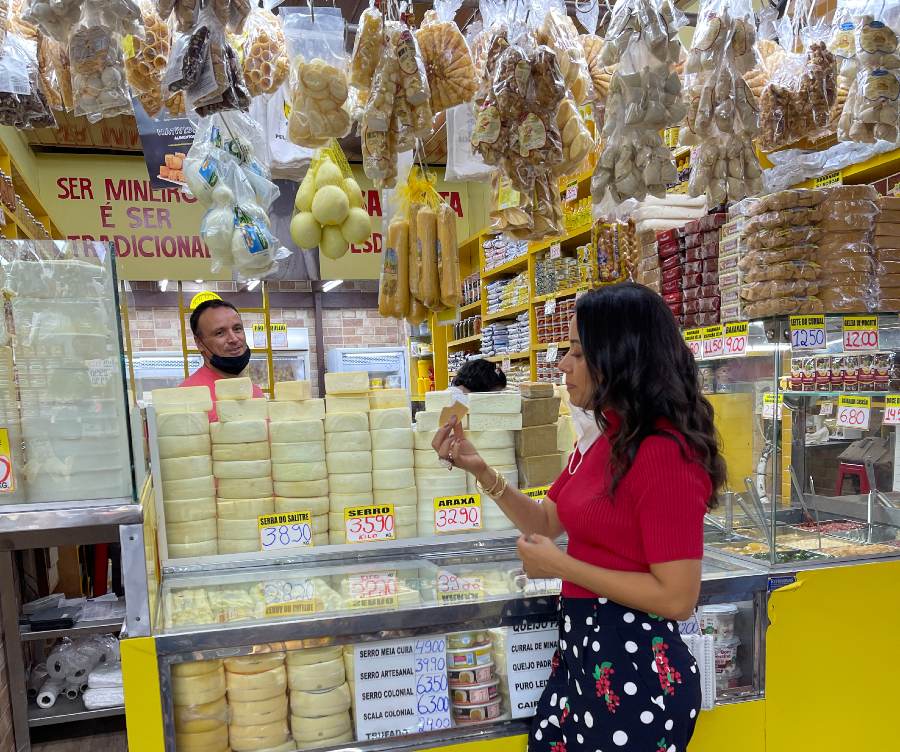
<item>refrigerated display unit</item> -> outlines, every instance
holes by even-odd
[[[329,351],[326,356],[326,367],[329,372],[368,371],[372,388],[403,388],[410,392],[408,354],[404,346],[397,347],[335,348]]]

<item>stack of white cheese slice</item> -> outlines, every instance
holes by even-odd
[[[414,440],[410,407],[374,409],[369,415],[371,431],[373,464],[373,497],[376,505],[389,504],[394,505],[395,539],[405,539],[417,536],[417,520],[416,515],[417,493],[414,471]]]
[[[212,469],[210,430],[208,411],[212,409],[212,399],[207,386],[155,389],[152,394],[153,406],[156,414],[157,438],[168,557],[173,558],[213,555],[218,553],[216,514],[215,485]]]
[[[288,724],[287,672],[285,666],[285,654],[281,652],[272,652],[225,659],[225,676],[230,714],[228,733],[231,750],[235,752],[253,752],[257,750],[289,749],[290,730]]]
[[[252,385],[249,378],[220,379],[216,383],[217,411],[219,422],[211,424],[213,471],[216,480],[219,553],[226,554],[254,552],[260,550],[258,516],[274,512],[274,499],[268,433],[266,399],[252,399]]]
[[[226,698],[226,680],[222,660],[179,663],[171,665],[172,687],[172,697],[176,738],[176,747],[179,752],[226,752],[229,748],[228,718],[229,714]]]
[[[418,532],[420,536],[433,535],[435,530],[434,498],[467,494],[466,472],[458,468],[449,469],[443,466],[432,444],[438,425],[439,412],[422,411],[416,414],[416,428],[414,436],[414,457],[416,486],[418,490],[417,509]]]
[[[515,432],[507,430],[487,430],[485,431],[467,431],[466,436],[477,449],[479,454],[489,466],[500,472],[511,486],[517,487],[518,475],[515,459]],[[481,494],[483,529],[487,531],[498,531],[514,529],[514,525],[491,498],[485,494]],[[476,478],[470,474],[467,479],[469,493],[477,493]]]
[[[290,651],[287,655],[287,669],[290,692],[291,728],[294,740],[300,749],[314,748],[352,741],[353,737],[350,712],[351,694],[347,681],[341,646]]]

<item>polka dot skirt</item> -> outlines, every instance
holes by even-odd
[[[696,663],[681,639],[675,622],[621,606],[606,599],[560,598],[559,646],[553,658],[551,675],[537,708],[529,739],[528,752],[686,752],[701,704],[700,676]]]

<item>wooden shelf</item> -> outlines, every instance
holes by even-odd
[[[455,340],[451,340],[447,342],[447,348],[457,347],[476,342],[480,343],[482,338],[480,334],[479,334]]]
[[[533,344],[531,348],[534,351],[546,351],[549,345],[548,343],[539,343],[537,344]],[[560,349],[568,349],[570,346],[570,342],[566,340],[555,343]]]
[[[46,209],[41,203],[29,186],[23,171],[6,145],[0,139],[0,167],[12,180],[14,189],[20,203],[30,210],[35,219],[43,223],[47,231],[52,239],[62,239],[63,235],[50,217]],[[33,234],[25,228],[24,223],[16,217],[14,212],[3,206],[3,214],[6,220],[4,224],[8,229],[11,225],[16,228],[14,233],[7,232],[8,239],[14,239],[21,238],[34,239]]]
[[[519,314],[528,310],[530,306],[530,303],[526,303],[521,305],[508,308],[492,313],[487,314],[482,318],[485,323],[507,318],[512,318]]]
[[[521,352],[513,353],[501,355],[491,356],[485,359],[491,362],[497,363],[506,360],[521,360],[530,358],[530,351],[523,351]]]
[[[480,299],[472,303],[459,307],[459,313],[461,317],[467,314],[480,312],[481,306],[481,301]]]
[[[529,247],[529,254],[539,253],[548,249],[555,243],[559,243],[562,245],[574,239],[591,232],[594,223],[589,223],[575,228],[563,236],[549,240],[541,241]]]
[[[482,274],[482,280],[488,280],[505,274],[514,273],[527,268],[528,257],[528,253],[524,253],[519,256],[489,270],[485,270]]]
[[[535,297],[532,299],[532,303],[537,304],[552,299],[558,299],[576,295],[583,287],[571,287],[548,294]]]

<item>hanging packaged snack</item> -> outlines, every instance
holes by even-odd
[[[437,223],[437,253],[439,262],[441,298],[442,305],[447,308],[455,308],[460,304],[461,296],[461,284],[459,268],[459,258],[456,226],[457,216],[454,210],[445,202],[441,202],[438,210]]]
[[[16,128],[56,127],[56,121],[43,94],[39,85],[38,67],[34,52],[35,47],[12,33],[7,33],[0,53],[0,124]]]
[[[409,238],[409,222],[396,216],[388,225],[387,241],[384,251],[379,286],[379,311],[382,316],[403,319],[408,314],[410,305],[410,296],[408,284]]]
[[[380,62],[385,42],[384,19],[381,13],[375,5],[370,5],[362,14],[359,21],[350,63],[349,82],[358,89],[367,89],[371,87],[373,75]]]
[[[593,99],[594,95],[591,75],[585,53],[573,21],[565,12],[552,8],[546,15],[537,35],[538,43],[548,46],[555,54],[567,90],[577,105],[584,105]]]
[[[45,36],[41,42],[40,48],[46,56],[47,61],[53,70],[53,74],[59,90],[59,97],[62,102],[62,109],[69,111],[74,110],[74,101],[72,85],[71,70],[67,45]]]
[[[408,211],[409,232],[408,239],[409,246],[408,261],[408,281],[410,293],[412,298],[421,302],[423,295],[421,288],[422,270],[421,247],[418,241],[418,229],[417,214],[425,207],[420,202],[420,196],[410,197],[411,202]]]
[[[78,23],[82,15],[82,0],[61,0],[52,3],[40,0],[25,0],[22,7],[22,21],[36,28],[42,33],[63,44],[67,44],[72,30]]]
[[[513,188],[508,178],[500,175],[499,171],[494,170],[491,177],[492,198],[490,216],[492,231],[510,233],[517,231],[521,233],[529,231],[534,227],[530,211],[530,201],[520,192]]]
[[[434,9],[426,12],[420,28],[415,35],[421,54],[431,94],[431,109],[434,114],[471,100],[475,93],[475,70],[467,43],[455,21],[455,15],[461,4],[461,0],[435,0]]]
[[[274,93],[287,78],[290,70],[285,37],[280,18],[270,11],[260,8],[254,8],[247,19],[241,45],[242,72],[251,97]]]
[[[41,35],[37,41],[37,70],[39,81],[39,86],[47,101],[50,110],[65,110],[66,107],[62,97],[62,86],[57,77],[56,69],[53,63],[54,47],[59,44],[47,36]],[[2,38],[5,40],[5,33]]]
[[[439,271],[437,253],[437,217],[435,211],[429,206],[424,206],[416,213],[416,232],[417,256],[420,261],[420,269],[419,288],[420,298],[425,307],[431,310],[437,310],[441,308],[441,295]]]
[[[404,151],[400,144],[408,144],[416,138],[426,138],[431,131],[431,123],[433,115],[430,103],[431,94],[423,63],[416,40],[408,26],[391,22],[386,25],[388,41],[395,48],[399,64],[400,84],[397,89],[394,114],[400,116],[393,120],[390,129],[396,133],[398,151]]]
[[[84,116],[92,123],[101,119],[131,112],[130,94],[126,82],[123,57],[118,38],[109,27],[104,24],[92,5],[86,5],[80,20],[71,33],[68,45],[72,74],[74,109],[75,114]]]
[[[148,0],[143,0],[140,7],[144,32],[143,37],[131,35],[124,38],[123,43],[125,70],[127,82],[135,93],[159,92],[168,62],[171,44],[171,36],[168,26],[157,13],[155,4]]]
[[[561,175],[567,175],[576,174],[581,171],[582,164],[589,154],[593,146],[593,139],[572,99],[566,98],[559,105],[556,118],[556,124],[562,138],[563,161],[554,167],[554,174]]]
[[[603,39],[595,34],[584,34],[579,37],[588,67],[593,88],[593,101],[597,103],[604,103],[607,97],[614,68],[605,66],[601,62],[601,53],[603,45]]]

